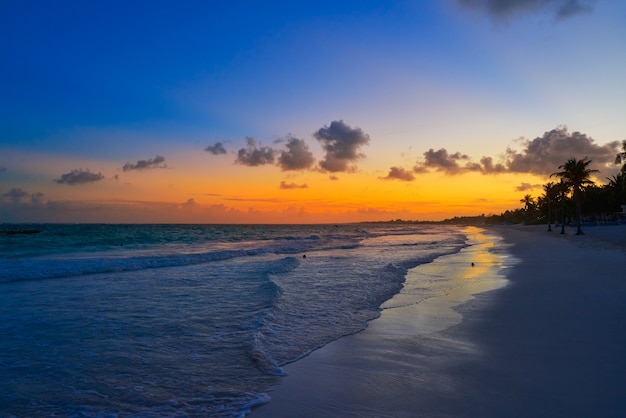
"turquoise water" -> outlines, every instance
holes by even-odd
[[[188,416],[245,416],[253,406],[270,401],[266,393],[284,374],[282,366],[339,337],[363,330],[368,321],[380,315],[380,306],[401,289],[407,270],[443,255],[457,252],[468,244],[458,228],[427,225],[352,224],[319,226],[111,225],[0,225],[0,230],[40,230],[35,234],[0,234],[0,378],[0,416],[126,416],[145,417]]]

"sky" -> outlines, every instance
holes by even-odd
[[[0,5],[0,222],[329,223],[390,220],[439,220],[452,217],[497,214],[520,206],[523,195],[541,196],[542,187],[568,158],[591,158],[600,185],[620,169],[613,162],[626,133],[626,2],[619,0],[534,0],[238,1],[51,1],[1,0]]]

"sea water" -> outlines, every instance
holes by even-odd
[[[340,337],[363,330],[381,311],[381,305],[401,290],[408,270],[445,255],[457,252],[470,244],[459,227],[401,223],[373,224],[334,225],[0,225],[0,416],[136,417],[245,416],[254,407],[269,401],[268,391],[285,375],[281,367]],[[36,230],[40,233],[1,233],[7,231]]]

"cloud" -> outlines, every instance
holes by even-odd
[[[515,15],[532,12],[548,12],[552,14],[558,19],[564,19],[578,14],[591,12],[594,4],[597,0],[457,0],[457,2],[463,6],[480,11],[486,12],[496,19],[505,20]]]
[[[437,150],[431,148],[424,153],[424,161],[416,163],[413,169],[414,173],[419,174],[428,173],[431,169],[436,171],[443,172],[449,175],[456,175],[471,172],[481,172],[485,174],[500,173],[508,171],[503,164],[499,163],[494,165],[492,157],[482,157],[479,164],[471,161],[468,155],[459,152],[449,153],[444,147]]]
[[[205,151],[210,153],[214,155],[226,154],[227,152],[225,148],[224,147],[222,142],[217,142],[213,145],[210,145],[205,148]]]
[[[531,190],[544,187],[540,184],[532,184],[524,182],[519,185],[515,187],[515,191],[520,192],[528,191]]]
[[[569,133],[566,127],[560,127],[544,133],[541,137],[530,140],[522,140],[522,151],[517,151],[507,148],[504,160],[504,165],[509,172],[538,174],[543,175],[548,175],[555,172],[559,166],[572,157],[580,159],[586,156],[593,161],[592,166],[596,169],[600,169],[605,165],[613,162],[620,142],[616,141],[603,145],[596,144],[593,139],[582,133],[578,132]]]
[[[479,160],[482,167],[482,171],[487,174],[493,173],[497,174],[498,173],[502,173],[507,171],[507,169],[502,163],[498,163],[494,164],[492,157],[483,157]]]
[[[126,163],[123,167],[123,171],[138,170],[150,169],[155,168],[166,168],[165,157],[158,155],[155,158],[146,160],[138,160],[135,164],[130,163]]]
[[[58,179],[54,180],[56,182],[60,184],[66,184],[70,185],[83,184],[99,181],[105,178],[100,172],[96,173],[92,173],[90,170],[74,169],[68,173],[64,174]]]
[[[280,189],[290,190],[291,189],[304,189],[308,188],[308,185],[306,184],[286,183],[285,181],[281,181],[280,185]]]
[[[442,171],[450,175],[458,174],[470,170],[465,166],[460,165],[460,162],[469,161],[469,157],[467,155],[457,152],[450,155],[444,147],[436,151],[431,148],[423,154],[424,156],[424,162],[416,165],[414,169],[415,172],[424,172],[424,168],[432,168],[438,171]]]
[[[26,202],[21,202],[30,197],[30,204],[35,206],[44,204],[44,194],[40,192],[36,192],[31,194],[27,192],[20,188],[12,188],[11,190],[1,195],[0,196],[0,201],[4,200],[8,200],[12,203],[21,207],[24,207]]]
[[[381,177],[381,179],[386,180],[390,180],[394,179],[404,181],[413,181],[415,178],[412,172],[400,167],[394,167],[396,166],[390,168],[389,174],[385,177]]]
[[[356,167],[349,165],[363,158],[365,155],[359,152],[360,148],[369,143],[370,137],[364,131],[359,128],[352,128],[341,120],[331,122],[330,126],[325,126],[314,133],[314,137],[321,143],[322,147],[326,153],[323,160],[320,163],[320,167],[324,170],[331,172],[343,172],[355,170]]]
[[[415,163],[414,173],[426,172],[430,169],[443,172],[450,175],[460,174],[468,172],[479,172],[485,174],[514,173],[524,173],[545,176],[555,172],[561,164],[570,158],[579,158],[587,157],[592,160],[591,168],[601,170],[612,164],[618,151],[619,141],[614,141],[604,145],[598,145],[591,137],[579,132],[568,132],[567,127],[563,126],[547,132],[532,140],[520,139],[521,149],[517,150],[508,147],[502,157],[500,162],[494,163],[493,157],[483,156],[479,162],[474,162],[465,154],[458,152],[450,153],[444,148],[437,150],[431,149],[424,153],[424,161]]]
[[[256,166],[268,164],[273,164],[275,160],[275,155],[276,151],[269,147],[257,147],[256,140],[251,137],[246,137],[247,144],[247,148],[241,148],[238,152],[236,163],[248,166]]]
[[[6,198],[14,202],[14,203],[18,203],[23,199],[30,196],[30,194],[22,189],[20,188],[12,188],[11,190],[3,194],[2,193],[2,198]]]
[[[339,178],[335,175],[330,175],[329,178],[330,180],[335,181],[339,180]]]
[[[0,172],[4,172],[7,171],[6,167],[0,167]]]
[[[310,151],[304,140],[293,137],[287,139],[286,147],[287,149],[281,152],[278,160],[278,164],[283,171],[294,170],[301,170],[310,168],[315,163],[315,159],[313,155]]]
[[[428,168],[425,167],[423,162],[418,162],[413,168],[413,172],[417,174],[422,174],[427,173],[429,172]]]

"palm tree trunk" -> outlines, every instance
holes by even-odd
[[[561,230],[560,234],[565,234],[565,225],[566,217],[565,204],[565,200],[563,200],[562,203],[562,217],[561,226]]]
[[[548,230],[546,231],[550,232],[552,231],[551,224],[551,201],[552,200],[548,199]]]
[[[574,188],[574,196],[576,211],[577,230],[576,235],[584,235],[584,234],[581,228],[581,218],[582,210],[581,205],[580,192],[578,188]]]

